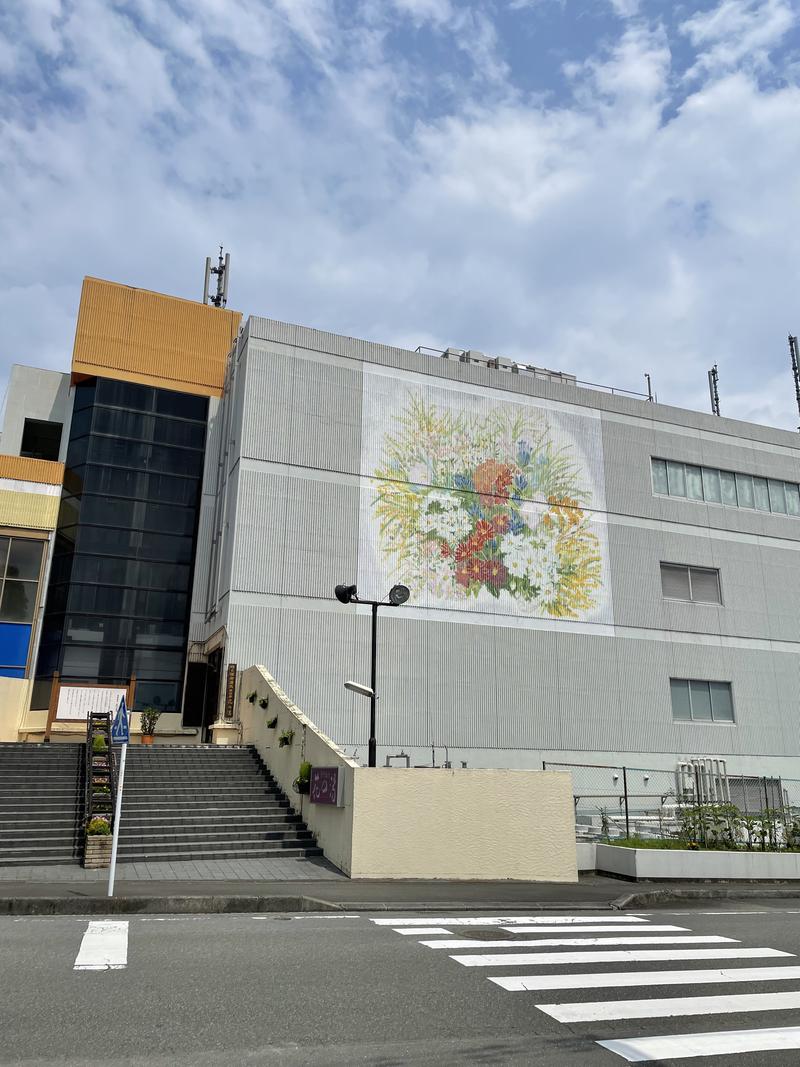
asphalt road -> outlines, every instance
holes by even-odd
[[[621,1067],[630,1061],[696,1067],[787,1067],[800,1064],[800,910],[775,900],[715,906],[707,904],[647,912],[536,912],[528,923],[511,911],[505,923],[487,913],[260,916],[236,915],[109,918],[0,918],[0,1064],[251,1065],[474,1065],[536,1064],[551,1067]],[[660,952],[664,956],[596,955]]]

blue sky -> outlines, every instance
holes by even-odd
[[[800,32],[798,0],[708,0],[671,4],[641,0],[6,0],[0,13],[0,168],[0,376],[14,362],[68,368],[81,279],[86,273],[196,299],[201,294],[203,261],[222,241],[233,256],[230,303],[241,310],[400,345],[461,346],[575,373],[583,379],[639,390],[647,370],[664,402],[707,409],[707,367],[719,363],[723,414],[796,429],[797,422],[786,334],[800,331]]]

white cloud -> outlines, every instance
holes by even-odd
[[[0,358],[67,368],[81,276],[88,273],[197,298],[203,260],[223,240],[233,255],[231,304],[247,311],[401,344],[456,344],[575,372],[582,378],[637,390],[650,370],[661,400],[707,409],[706,369],[719,362],[724,413],[796,427],[785,334],[800,330],[796,300],[800,273],[789,236],[800,228],[796,176],[800,171],[800,91],[793,83],[766,89],[754,77],[751,45],[726,65],[705,66],[676,106],[670,42],[663,27],[628,22],[586,61],[568,65],[570,97],[532,99],[514,77],[500,27],[485,6],[416,4],[420,35],[430,33],[456,57],[446,70],[391,50],[392,30],[410,15],[368,0],[341,20],[333,3],[194,0],[193,7],[129,0],[124,13],[101,0],[25,2],[12,9],[13,49],[4,51],[6,121],[0,130],[5,179],[0,188],[3,241]],[[705,56],[737,35],[728,23],[696,22],[686,33]],[[440,75],[451,79],[442,99]]]
[[[697,60],[687,73],[687,77],[698,76],[703,73],[717,73],[729,70],[745,62],[755,67],[762,67],[768,64],[770,54],[797,21],[797,15],[789,0],[723,0],[716,8],[698,13],[683,22],[679,28],[689,39],[698,52]]]

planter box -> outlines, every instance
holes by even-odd
[[[643,880],[654,881],[678,880],[685,881],[759,881],[772,880],[787,881],[800,880],[800,853],[738,852],[660,849],[637,849],[596,843],[596,871],[635,881]]]
[[[110,864],[112,847],[112,835],[92,835],[86,837],[83,867],[90,869],[108,868]]]

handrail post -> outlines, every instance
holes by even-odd
[[[627,770],[625,766],[622,767],[623,773],[623,787],[624,793],[625,815],[626,835],[626,839],[630,839],[629,812],[629,803],[627,781]]]

